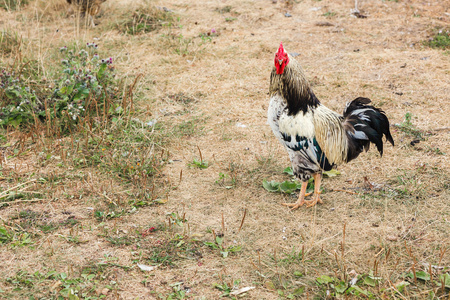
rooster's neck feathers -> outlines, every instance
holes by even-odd
[[[301,111],[305,113],[312,108],[316,108],[320,103],[316,96],[314,94],[307,80],[299,63],[294,59],[290,57],[288,65],[285,68],[283,74],[276,74],[276,68],[274,67],[271,74],[269,95],[272,96],[279,93],[286,102],[289,115],[295,115]]]

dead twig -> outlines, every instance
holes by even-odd
[[[43,201],[46,199],[30,199],[28,200],[20,200],[8,201],[0,202],[0,206],[2,204],[13,204],[23,202],[34,202]]]
[[[36,181],[36,179],[31,179],[33,180],[30,180],[24,183],[22,183],[18,185],[4,191],[0,193],[0,199],[6,197],[8,194],[7,193],[20,187],[29,183]]]
[[[351,194],[357,194],[359,193],[343,189],[332,189],[331,192],[345,192]]]
[[[241,222],[240,226],[238,230],[238,234],[239,233],[242,227],[246,216],[247,211],[246,207],[244,210],[244,214],[242,219]]]

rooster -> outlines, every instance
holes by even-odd
[[[383,155],[383,134],[393,146],[394,142],[389,129],[389,120],[383,111],[370,105],[371,99],[359,97],[347,104],[342,115],[335,112],[322,105],[313,92],[307,80],[299,63],[284,51],[283,45],[281,43],[278,51],[275,55],[274,66],[270,77],[268,121],[275,135],[288,152],[294,175],[302,182],[300,192],[296,203],[283,203],[283,205],[296,209],[305,203],[308,208],[323,202],[320,198],[320,188],[322,171],[329,171],[336,165],[348,162],[356,158],[364,150],[368,150],[371,142],[375,144],[379,153]],[[311,195],[306,193],[307,184],[312,175],[314,179],[314,191],[312,200],[306,201],[305,197]]]
[[[100,11],[100,5],[107,0],[66,0],[69,4],[73,4],[77,6],[78,6],[80,11],[83,15],[87,13],[89,17],[91,27],[95,27],[94,18],[94,16],[98,14]]]

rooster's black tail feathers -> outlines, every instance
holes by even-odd
[[[389,120],[382,110],[368,104],[372,101],[368,98],[358,97],[347,105],[343,112],[344,120],[344,128],[346,132],[349,143],[347,162],[355,158],[364,150],[368,150],[371,142],[375,144],[381,156],[383,153],[383,143],[382,139],[383,134],[389,142],[394,146],[394,142],[389,129]]]

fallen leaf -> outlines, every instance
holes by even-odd
[[[58,281],[57,281],[51,286],[50,290],[52,291],[59,287],[62,283],[59,279]]]
[[[266,281],[264,284],[265,287],[270,290],[274,290],[276,289],[272,281]]]
[[[389,235],[391,236],[387,236],[386,239],[389,241],[397,241],[398,239],[398,237],[393,235]]]
[[[315,26],[335,26],[334,24],[326,21],[319,21],[321,22],[317,22],[316,21]]]
[[[155,269],[157,267],[155,266],[149,266],[141,264],[137,264],[139,268],[143,271],[151,271]]]
[[[234,295],[233,296],[241,294],[249,291],[253,289],[255,289],[255,287],[246,287],[242,288],[238,290],[231,292],[230,295]]]

